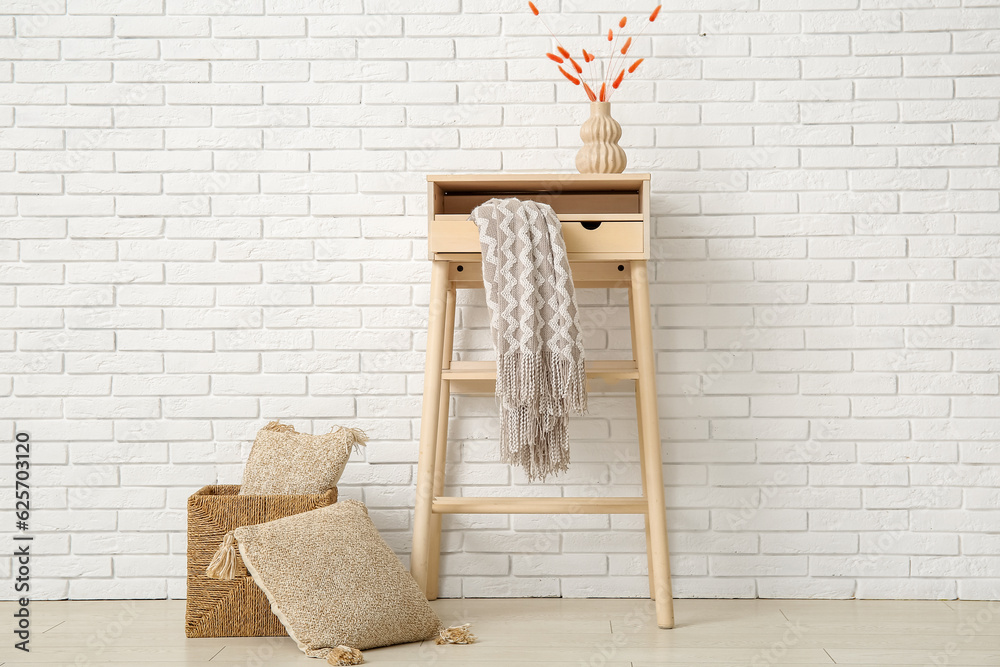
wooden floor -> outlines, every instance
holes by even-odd
[[[708,600],[676,600],[677,629],[656,630],[652,603],[647,600],[478,599],[474,600],[439,600],[431,604],[447,624],[470,622],[480,641],[476,645],[439,647],[427,642],[364,651],[367,663],[390,665],[439,665],[649,667],[656,665],[699,665],[755,667],[767,665],[920,665],[1000,665],[1000,602]],[[184,601],[104,601],[96,602],[32,602],[31,654],[14,650],[10,622],[13,603],[0,604],[4,640],[0,655],[2,667],[44,664],[76,665],[209,666],[235,667],[321,665],[326,661],[305,659],[289,638],[247,638],[185,639],[183,632]]]

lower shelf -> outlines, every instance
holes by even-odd
[[[457,360],[451,362],[450,366],[442,370],[442,379],[450,382],[450,391],[454,394],[483,395],[493,394],[495,390],[496,374],[496,361],[465,361]],[[614,392],[614,385],[624,381],[634,381],[638,379],[637,363],[633,360],[591,360],[586,362],[586,374],[589,382],[600,379]],[[588,388],[594,391],[594,387],[588,384]]]
[[[455,514],[459,513],[482,514],[646,514],[648,508],[647,499],[640,497],[520,497],[516,498],[488,497],[435,497],[432,501],[432,512],[439,514]]]

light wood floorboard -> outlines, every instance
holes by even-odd
[[[446,624],[471,623],[480,640],[476,645],[439,647],[427,642],[364,651],[367,663],[398,667],[409,665],[451,665],[576,667],[589,664],[611,667],[646,667],[676,665],[815,667],[834,664],[868,667],[891,665],[1000,666],[1000,602],[759,600],[676,600],[677,628],[669,630],[656,629],[654,605],[648,600],[484,599],[441,600],[431,603]],[[152,601],[32,602],[32,651],[28,654],[14,650],[10,639],[0,649],[0,667],[26,667],[30,665],[141,665],[145,667],[246,667],[251,664],[284,667],[325,664],[304,657],[289,638],[228,638],[186,639],[183,633],[184,601]],[[14,603],[0,603],[0,616],[8,618]]]

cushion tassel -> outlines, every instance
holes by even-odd
[[[205,574],[210,578],[222,580],[231,580],[235,578],[236,574],[236,543],[233,531],[226,533],[223,541],[214,555],[212,560],[206,569]]]
[[[287,424],[281,424],[279,419],[268,423],[263,429],[264,430],[287,433],[296,433],[294,426]]]
[[[344,427],[339,427],[338,433],[343,433],[347,446],[353,449],[355,453],[360,452],[360,447],[365,446],[368,439],[368,437],[364,431],[358,428]]]
[[[327,658],[328,665],[340,666],[359,665],[365,662],[360,650],[343,645],[339,645],[329,651]]]
[[[435,644],[439,645],[448,644],[471,644],[476,642],[476,637],[469,629],[470,623],[451,627],[440,630],[438,637],[435,640]]]

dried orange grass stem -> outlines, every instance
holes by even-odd
[[[529,9],[540,21],[555,41],[558,54],[550,52],[546,53],[547,58],[555,62],[560,73],[574,85],[582,85],[588,98],[592,101],[609,101],[612,94],[622,83],[626,74],[633,74],[645,59],[639,58],[626,68],[614,65],[617,58],[620,64],[628,54],[634,40],[640,36],[651,23],[655,22],[662,8],[662,4],[656,6],[638,33],[628,38],[619,51],[617,44],[620,31],[627,26],[627,17],[623,16],[618,22],[619,34],[612,28],[608,28],[607,40],[612,43],[608,65],[598,93],[596,92],[583,77],[583,67],[573,58],[552,31],[541,16],[538,7],[532,2],[528,2]],[[596,56],[582,48],[583,62],[588,65],[591,77],[595,79],[593,67]],[[608,78],[618,69],[618,75],[610,82],[612,89],[608,90]],[[567,61],[577,76],[562,67]]]
[[[654,23],[662,9],[662,5],[657,5],[651,13],[635,38],[641,37],[650,24]],[[623,60],[631,45],[633,38],[630,37],[620,52],[622,57],[618,57],[619,63]],[[622,69],[612,85],[612,90],[616,89],[620,86],[626,70]],[[639,58],[627,69],[627,73],[632,74],[643,61],[643,58]],[[613,50],[608,73],[614,72],[618,68],[613,65],[617,54]]]
[[[614,41],[612,46],[611,57],[610,56],[608,67],[605,73],[605,81],[607,78],[613,70],[613,66],[616,50],[617,52],[617,44],[621,31],[614,35]],[[618,25],[620,29],[624,27],[626,23],[626,17],[623,16]],[[611,42],[612,32],[610,29],[608,38]]]
[[[580,80],[572,75],[560,66],[558,66],[559,71],[570,81],[575,85],[580,85]]]

